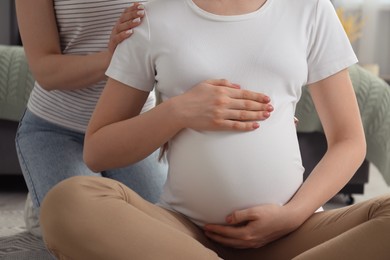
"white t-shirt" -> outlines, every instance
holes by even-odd
[[[171,140],[168,153],[169,175],[159,203],[165,207],[185,214],[198,224],[211,223],[225,223],[225,217],[235,210],[267,203],[285,204],[294,194],[302,183],[303,168],[293,118],[296,104],[300,98],[302,86],[326,78],[358,61],[329,0],[269,0],[257,11],[243,15],[223,16],[209,13],[199,8],[190,0],[165,0],[147,3],[147,17],[141,26],[137,27],[134,35],[119,46],[107,71],[107,75],[132,87],[147,91],[152,90],[155,83],[164,100],[181,94],[203,80],[225,78],[242,86],[242,88],[264,93],[270,96],[274,110],[270,118],[260,123],[260,128],[250,132],[201,132],[186,128]]]

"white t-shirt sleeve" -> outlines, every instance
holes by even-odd
[[[318,0],[314,26],[309,40],[308,57],[308,78],[307,85],[316,82],[334,74],[348,67],[357,62],[357,59],[352,47],[333,6],[329,0]]]
[[[139,26],[135,28],[132,36],[128,38],[118,45],[114,53],[109,66],[106,72],[106,75],[122,83],[143,91],[152,91],[155,81],[155,73],[154,66],[152,63],[151,58],[150,37],[147,16]]]

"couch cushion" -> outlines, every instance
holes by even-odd
[[[34,84],[34,80],[28,66],[23,47],[19,46],[10,46],[0,45],[0,119],[12,120],[13,121],[18,121],[21,117],[26,106],[27,101]]]

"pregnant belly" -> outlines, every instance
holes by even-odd
[[[266,203],[284,204],[291,198],[302,183],[303,169],[294,125],[290,130],[282,129],[282,133],[277,133],[272,129],[264,127],[255,131],[242,133],[222,132],[198,132],[187,128],[174,138],[171,144],[168,158],[169,162],[169,175],[161,199],[161,204],[186,215],[199,225],[207,223],[225,223],[226,216],[235,210],[247,208]]]

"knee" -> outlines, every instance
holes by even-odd
[[[43,214],[47,208],[50,212],[50,214],[54,214],[56,212],[53,210],[59,210],[64,209],[64,207],[70,203],[78,203],[76,197],[83,193],[83,186],[90,181],[91,178],[86,176],[76,176],[62,181],[56,185],[48,192],[43,201],[41,206]]]
[[[80,177],[73,177],[63,181],[52,187],[46,195],[42,202],[41,209],[41,214],[46,215],[45,213],[47,212],[47,215],[51,215],[55,214],[56,210],[60,209],[64,207],[58,207],[65,201],[63,200],[71,199],[67,196],[72,196],[72,193],[68,192],[71,190],[75,187],[77,187],[77,184]]]
[[[86,220],[92,213],[90,208],[103,198],[121,198],[125,197],[123,190],[125,189],[122,184],[114,180],[97,176],[76,176],[68,179],[64,180],[52,188],[45,197],[41,206],[41,223],[44,233],[62,226],[63,227],[78,223],[84,217]]]
[[[390,194],[386,194],[373,199],[373,207],[374,205],[372,212],[371,212],[373,217],[383,217],[389,219],[390,222]]]
[[[40,222],[42,229],[43,235],[45,239],[52,237],[52,235],[61,234],[66,229],[76,224],[78,219],[82,216],[83,212],[82,209],[85,209],[92,195],[93,188],[100,181],[101,177],[83,176],[74,176],[59,183],[50,190],[45,197],[42,203],[40,211]]]

